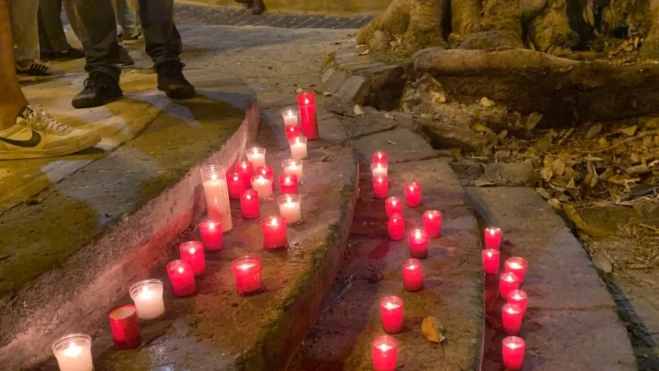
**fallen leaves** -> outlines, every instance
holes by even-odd
[[[422,331],[425,337],[430,341],[436,343],[440,343],[445,342],[446,338],[444,334],[446,330],[442,322],[437,318],[432,316],[424,318],[422,325]]]

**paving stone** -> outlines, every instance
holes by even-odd
[[[436,152],[420,137],[407,129],[402,128],[371,135],[358,139],[354,143],[355,148],[359,151],[361,158],[370,164],[372,153],[379,151],[385,151],[388,155],[388,159],[390,163],[403,162],[426,159],[435,156]]]
[[[345,125],[348,129],[351,137],[355,138],[388,130],[395,128],[398,125],[396,120],[384,117],[385,114],[380,112],[372,113],[369,112],[365,115],[357,117],[353,119],[344,119]]]
[[[368,89],[368,85],[367,81],[365,77],[353,75],[346,78],[345,80],[337,90],[335,94],[343,100],[347,102],[353,102],[357,104],[363,105],[366,98]]]
[[[338,89],[342,86],[345,81],[347,76],[345,72],[341,71],[335,70],[331,68],[332,73],[324,84],[327,90],[333,93],[336,93]]]

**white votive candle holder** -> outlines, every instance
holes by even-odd
[[[163,296],[163,281],[156,279],[148,279],[134,283],[129,289],[129,293],[134,303],[137,310],[138,319],[145,321],[153,320],[164,316],[165,312],[165,308]]]
[[[91,336],[84,334],[78,333],[65,336],[55,341],[52,346],[52,350],[57,360],[60,371],[93,371],[94,368],[91,353]]]
[[[273,195],[272,184],[272,180],[267,178],[262,175],[257,175],[259,176],[252,177],[251,181],[252,187],[258,194],[260,200],[270,199]]]
[[[282,112],[282,114],[285,126],[296,126],[299,124],[299,120],[298,113],[297,109],[293,107],[286,107]]]
[[[293,194],[281,195],[283,196],[278,197],[277,202],[281,216],[286,219],[286,220],[289,225],[293,225],[298,224],[302,222],[301,203],[301,199],[300,195]]]
[[[232,229],[231,209],[229,199],[228,187],[226,179],[226,170],[223,166],[213,165],[209,165],[201,168],[201,174],[207,209],[208,216],[211,221],[220,222],[224,233]]]
[[[373,177],[382,176],[388,176],[388,164],[384,163],[372,163],[371,165],[372,175]]]
[[[307,147],[307,138],[303,136],[298,136],[289,142],[291,153],[292,159],[302,159],[307,158],[308,154]]]
[[[297,175],[298,183],[302,184],[302,176],[303,164],[301,159],[287,159],[282,162],[282,166],[285,174],[292,174]]]
[[[246,150],[246,156],[249,162],[252,162],[254,168],[264,167],[266,164],[265,155],[266,157],[266,149],[259,147],[254,147]]]

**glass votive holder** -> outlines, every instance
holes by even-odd
[[[210,220],[216,221],[220,222],[224,233],[232,229],[232,222],[228,188],[226,176],[226,170],[223,166],[213,165],[209,165],[201,168],[201,174],[208,216]]]
[[[291,106],[292,107],[287,107],[282,110],[282,115],[284,122],[285,127],[292,126],[298,126],[299,124],[299,113],[297,107]]]
[[[382,335],[375,338],[372,343],[372,359],[374,371],[394,371],[397,369],[398,349],[398,343],[394,337],[386,335]]]
[[[272,198],[273,192],[273,185],[272,187],[273,180],[266,177],[262,175],[258,175],[251,178],[251,183],[253,190],[257,192],[259,200],[268,200]]]
[[[88,334],[77,333],[64,336],[55,341],[52,346],[52,350],[57,360],[60,371],[93,371],[94,368],[91,353],[91,338]]]
[[[149,279],[145,280],[139,281],[130,286],[129,291],[130,296],[134,303],[137,310],[137,315],[140,320],[145,321],[149,321],[163,317],[165,313],[165,308],[163,296],[164,289],[163,281],[156,279]]]
[[[297,160],[293,159],[287,159],[282,162],[282,167],[285,174],[292,174],[297,176],[298,183],[302,185],[303,164],[302,160],[298,159]]]
[[[234,260],[231,265],[235,280],[236,290],[239,295],[244,296],[254,294],[262,291],[263,287],[261,275],[261,268],[262,264],[260,258],[256,256],[244,256],[244,257]]]
[[[287,194],[281,196],[277,198],[277,202],[281,216],[287,221],[289,225],[296,225],[302,222],[301,203],[301,196],[297,194]]]
[[[289,141],[290,150],[292,159],[303,159],[307,158],[308,154],[307,147],[307,138],[301,135],[296,137]]]
[[[254,168],[265,166],[266,164],[265,155],[266,157],[266,149],[261,147],[254,147],[246,150],[245,153],[248,161],[252,163]]]
[[[377,162],[379,163],[372,163],[370,167],[371,167],[373,177],[380,176],[388,176],[388,165],[389,164]]]

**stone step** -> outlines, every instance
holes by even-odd
[[[265,17],[269,15],[276,15],[280,12],[299,12],[324,14],[359,14],[367,12],[375,12],[384,10],[389,6],[390,0],[315,0],[311,1],[307,0],[264,0],[267,11],[259,17]],[[246,1],[224,0],[177,0],[176,3],[181,4],[200,4],[227,7],[244,7]]]
[[[0,225],[0,312],[3,316],[0,331],[0,370],[15,370],[32,365],[50,354],[50,344],[57,337],[73,332],[95,333],[99,323],[105,320],[107,312],[118,299],[125,296],[127,288],[137,279],[146,277],[168,260],[168,251],[162,246],[168,246],[202,214],[203,206],[198,167],[209,162],[227,165],[233,163],[255,136],[259,123],[259,110],[253,91],[239,80],[193,79],[199,91],[199,97],[188,101],[145,109],[145,118],[152,120],[139,136],[104,157],[90,163],[39,194],[39,202],[22,204],[4,211]],[[160,96],[151,83],[143,98]],[[156,114],[150,114],[152,108],[163,110]]]

